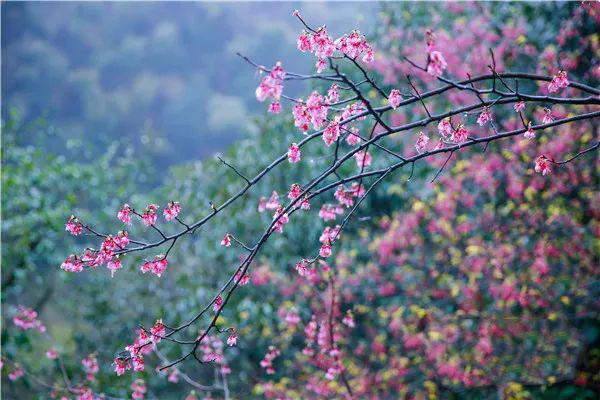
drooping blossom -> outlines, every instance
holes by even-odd
[[[131,217],[132,211],[131,207],[127,204],[123,204],[125,205],[119,210],[117,214],[117,218],[123,222],[124,224],[129,225],[131,224]]]
[[[360,140],[359,132],[358,128],[354,127],[352,127],[348,130],[350,131],[346,137],[346,143],[353,146],[359,144]]]
[[[402,97],[400,91],[397,89],[392,89],[388,97],[388,101],[390,106],[395,110],[400,104]]]
[[[351,311],[349,310],[348,310],[342,321],[342,323],[351,328],[353,328],[355,327],[355,323],[353,315]]]
[[[455,142],[457,143],[461,143],[467,140],[468,136],[468,132],[466,128],[463,124],[460,124],[452,133],[451,139]]]
[[[544,114],[541,122],[545,124],[553,122],[555,119],[555,118],[552,113],[552,110],[547,108],[544,108]]]
[[[257,211],[260,213],[264,212],[266,209],[266,197],[261,197],[258,204]]]
[[[304,259],[295,264],[295,268],[297,272],[300,276],[305,276],[307,272],[307,260]]]
[[[157,218],[156,211],[159,207],[158,205],[154,204],[149,204],[146,208],[144,213],[142,216],[143,224],[146,226],[151,226],[155,224]]]
[[[145,382],[143,379],[137,379],[132,383],[131,387],[133,391],[132,395],[132,399],[136,400],[140,400],[145,398],[146,392],[147,390]]]
[[[93,353],[82,359],[82,363],[84,371],[86,374],[86,380],[91,381],[95,381],[95,376],[99,371],[99,365],[95,354]]]
[[[24,330],[36,329],[40,332],[45,332],[46,328],[44,324],[38,319],[38,313],[34,310],[25,306],[19,305],[17,312],[13,318],[13,323],[18,327]]]
[[[161,254],[156,255],[152,261],[145,261],[140,268],[140,271],[145,274],[146,272],[150,272],[160,277],[161,277],[164,272],[168,267],[168,261],[165,255]]]
[[[319,250],[319,256],[326,258],[330,256],[332,252],[331,250],[331,246],[329,242],[325,243],[323,243]]]
[[[370,166],[372,162],[372,156],[366,149],[361,151],[356,152],[353,156],[354,157],[356,162],[359,169]]]
[[[281,103],[278,101],[273,101],[269,106],[268,111],[271,113],[275,114],[279,114],[281,111]]]
[[[273,365],[273,361],[281,354],[279,350],[273,346],[270,346],[268,351],[261,362],[260,361],[260,366],[265,369],[267,374],[271,375],[275,373],[275,371]]]
[[[150,338],[153,342],[157,344],[161,341],[162,337],[164,337],[166,332],[165,327],[162,321],[162,319],[158,319],[155,324],[151,327],[150,331],[151,335]],[[143,330],[139,332],[141,333]]]
[[[16,365],[14,369],[10,372],[8,376],[11,381],[15,381],[24,376],[24,370],[17,365]]]
[[[542,155],[538,157],[537,157],[535,161],[535,170],[537,173],[541,173],[542,175],[546,175],[551,173],[550,161],[546,156]]]
[[[323,133],[322,138],[326,145],[327,146],[329,146],[335,142],[336,142],[340,135],[340,130],[339,121],[337,118],[329,124]]]
[[[78,257],[74,255],[70,255],[61,265],[60,268],[68,272],[72,272],[79,273],[83,270],[83,264],[82,260]]]
[[[114,275],[117,270],[122,268],[122,263],[118,256],[108,261],[107,266],[107,267],[111,272],[111,277],[114,277]]]
[[[312,35],[307,32],[308,31],[303,31],[297,40],[297,49],[303,52],[310,52],[314,51],[314,44],[312,40]]]
[[[126,370],[127,370],[131,369],[131,365],[129,361],[129,360],[124,359],[121,357],[117,357],[113,362],[115,372],[116,372],[117,376],[120,376],[124,374]]]
[[[513,107],[514,107],[515,112],[518,112],[516,113],[523,111],[525,108],[525,103],[524,101],[520,101],[516,103],[515,103]]]
[[[530,122],[529,121],[528,126],[526,132],[524,133],[524,137],[527,139],[531,139],[535,138],[536,135],[534,130],[532,127],[532,123]]]
[[[71,235],[76,236],[80,234],[81,234],[83,226],[79,220],[73,214],[68,221],[65,226],[65,230],[70,232]]]
[[[145,361],[143,356],[138,354],[133,356],[132,355],[133,366],[133,370],[136,372],[144,371],[145,367]]]
[[[296,143],[292,143],[289,147],[287,155],[288,157],[288,161],[291,163],[296,163],[300,161],[301,160],[301,156],[299,147]]]
[[[181,210],[181,208],[179,202],[174,201],[170,201],[164,210],[163,214],[166,220],[170,221],[176,218],[179,214]]]
[[[215,300],[213,306],[213,308],[214,312],[218,312],[222,306],[223,302],[222,296],[218,295]]]
[[[281,62],[277,62],[268,75],[264,77],[260,84],[256,89],[255,94],[258,101],[262,102],[266,100],[267,98],[271,98],[278,102],[281,96],[283,89],[283,81],[285,77],[285,72],[282,66]]]
[[[438,131],[443,138],[446,139],[452,135],[453,128],[448,118],[446,118],[441,120],[438,124]]]
[[[416,149],[419,153],[423,151],[426,147],[429,141],[429,137],[425,134],[422,132],[420,132],[419,136],[415,144]]]
[[[553,93],[559,91],[559,89],[567,87],[569,84],[569,80],[568,80],[566,71],[562,70],[560,70],[553,78],[549,84],[548,87],[548,91],[549,93]]]
[[[54,348],[50,348],[52,349],[47,350],[45,354],[48,359],[53,360],[57,358],[58,357],[58,353]]]
[[[230,346],[235,346],[237,343],[237,333],[234,329],[227,339],[227,345]]]
[[[477,120],[477,122],[481,127],[490,121],[491,121],[491,112],[490,108],[486,106],[487,107],[484,107]]]
[[[339,89],[338,85],[334,83],[334,85],[333,83],[328,91],[328,93],[327,100],[330,105],[339,101]]]
[[[301,188],[299,184],[295,183],[293,185],[292,183],[290,190],[288,194],[288,198],[291,200],[295,200],[296,199],[301,195]]]
[[[122,249],[129,245],[130,239],[129,241],[129,236],[127,231],[119,231],[115,237],[114,236],[114,241],[117,246]]]
[[[433,51],[429,53],[429,62],[427,66],[427,72],[431,75],[437,77],[442,75],[443,71],[448,66],[441,52],[437,51]]]
[[[242,271],[237,271],[234,277],[234,281],[237,282],[238,282],[239,286],[243,286],[247,285],[250,281],[250,275],[246,273],[245,272],[242,276]]]
[[[310,208],[310,204],[309,200],[307,196],[305,196],[301,203],[300,209],[301,208],[303,210],[309,210]]]
[[[231,236],[228,232],[228,234],[226,234],[220,243],[222,246],[229,247],[231,246]]]
[[[267,210],[275,210],[279,208],[280,207],[279,196],[277,192],[273,191],[268,201],[265,206]]]
[[[283,212],[284,210],[283,206],[280,206],[275,213],[273,217],[273,220],[275,220],[274,230],[279,233],[283,233],[283,225],[289,223],[289,218],[288,214]]]

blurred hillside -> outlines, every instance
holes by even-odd
[[[243,137],[249,121],[262,107],[254,98],[254,89],[258,81],[251,68],[234,54],[239,51],[262,63],[269,64],[279,60],[298,69],[307,71],[313,68],[311,59],[296,51],[295,41],[301,26],[291,18],[291,11],[299,5],[290,3],[3,3],[2,8],[2,118],[6,121],[9,109],[16,108],[24,124],[44,116],[57,132],[42,144],[54,152],[64,153],[65,147],[86,149],[80,153],[92,157],[102,154],[106,145],[117,139],[125,139],[139,152],[144,152],[159,168],[182,161],[203,158]],[[312,19],[323,21],[341,31],[357,26],[365,30],[372,18],[364,19],[358,11],[375,14],[377,5],[311,3],[302,5],[303,14]],[[293,95],[296,88],[290,85],[288,93]],[[20,140],[32,141],[23,135]]]

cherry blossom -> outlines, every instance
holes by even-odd
[[[158,205],[153,204],[149,204],[146,208],[144,213],[142,216],[143,224],[146,226],[151,226],[155,224],[157,218],[156,211],[159,207]]]
[[[350,131],[346,137],[346,143],[353,146],[359,144],[360,140],[359,131],[357,127],[352,127],[348,130]]]
[[[273,346],[270,346],[268,351],[261,362],[260,361],[260,366],[265,369],[267,374],[271,375],[275,373],[275,370],[273,366],[273,362],[281,353],[278,349]]]
[[[261,102],[265,101],[268,98],[272,98],[276,101],[279,101],[283,90],[283,81],[285,77],[285,72],[283,69],[281,62],[277,62],[276,64],[268,75],[264,77],[260,84],[257,88],[255,92],[257,100]]]
[[[351,328],[353,328],[355,327],[355,323],[353,315],[351,311],[349,310],[348,310],[342,321],[345,325]]]
[[[32,309],[24,306],[20,305],[17,312],[13,318],[13,323],[18,327],[24,330],[36,329],[42,333],[46,331],[44,324],[38,319],[38,313]]]
[[[54,348],[50,348],[52,349],[47,350],[45,354],[48,359],[53,360],[57,358],[58,357],[58,353]]]
[[[223,302],[222,296],[218,295],[215,300],[213,305],[213,309],[215,312],[219,311],[222,306]]]
[[[397,89],[392,89],[388,97],[388,101],[390,106],[395,110],[400,104],[402,97],[400,91]]]
[[[567,87],[569,84],[569,80],[568,80],[566,71],[562,70],[560,70],[553,78],[549,84],[548,87],[548,92],[551,93],[557,92],[560,89]]]
[[[117,376],[120,376],[124,374],[126,370],[127,370],[131,369],[131,365],[129,361],[129,360],[124,359],[121,357],[117,357],[113,362],[115,372],[116,372]]]
[[[152,341],[152,342],[157,343],[156,344],[160,342],[165,335],[166,330],[164,325],[162,321],[162,319],[158,319],[155,324],[154,324],[150,330],[151,335],[150,337]],[[143,331],[146,336],[145,331],[141,330],[140,335]]]
[[[68,231],[74,236],[81,234],[83,226],[82,225],[77,218],[73,215],[72,215],[68,221],[65,226],[65,230]]]
[[[120,248],[124,248],[129,245],[130,239],[129,241],[129,236],[127,231],[119,231],[114,239],[115,244]]]
[[[279,208],[280,206],[279,197],[277,192],[273,191],[268,201],[265,206],[267,210],[275,210]]]
[[[307,196],[305,196],[302,201],[301,204],[300,208],[303,210],[309,210],[310,208],[310,204],[309,200]]]
[[[535,160],[535,170],[537,173],[541,173],[543,175],[551,174],[550,161],[546,156],[542,155]]]
[[[450,137],[452,135],[453,129],[449,119],[445,118],[447,119],[442,119],[438,124],[438,131],[441,136],[445,139]]]
[[[14,366],[16,367],[10,372],[8,376],[11,381],[15,381],[24,376],[24,370],[18,366]]]
[[[226,234],[223,239],[222,239],[220,243],[222,246],[229,247],[231,246],[231,236],[230,234]]]
[[[328,91],[328,93],[327,100],[330,105],[339,101],[339,89],[338,85],[334,83],[334,85],[333,83]]]
[[[457,143],[461,143],[467,140],[468,138],[468,132],[464,125],[460,124],[452,133],[451,139],[455,142]]]
[[[307,272],[307,260],[300,260],[295,266],[295,268],[297,272],[300,276],[305,276]]]
[[[275,114],[279,114],[281,111],[281,103],[278,101],[273,101],[269,106],[268,111],[271,113]]]
[[[62,269],[68,272],[73,272],[78,273],[82,272],[83,268],[83,263],[80,258],[74,255],[72,255],[67,258],[63,262],[60,267]]]
[[[287,155],[289,163],[296,163],[300,161],[301,160],[301,156],[299,147],[296,143],[292,143],[289,147]]]
[[[132,395],[132,399],[137,400],[144,399],[147,390],[146,385],[143,379],[137,379],[132,383],[131,388],[133,391]]]
[[[447,64],[441,52],[437,51],[433,51],[429,53],[429,62],[427,67],[427,71],[430,75],[438,77],[442,75],[443,70],[447,68]]]
[[[283,225],[289,223],[289,219],[288,214],[283,212],[284,209],[283,206],[280,206],[275,213],[272,220],[276,220],[274,227],[274,230],[279,233],[283,233]]]
[[[125,205],[119,210],[117,214],[117,218],[123,222],[124,224],[129,225],[131,224],[131,217],[132,211],[131,207],[127,204],[123,204]]]
[[[237,334],[235,330],[233,330],[233,331],[229,336],[227,339],[227,345],[230,346],[235,346],[237,343],[237,338],[238,338]]]
[[[536,135],[534,129],[532,128],[532,124],[530,121],[528,124],[527,130],[524,134],[523,136],[527,139],[531,139],[535,138]]]
[[[492,115],[491,117],[491,112],[490,108],[486,106],[487,107],[484,107],[477,120],[477,123],[481,126],[485,125],[487,122],[491,121]]]
[[[332,252],[331,250],[331,246],[329,242],[325,243],[323,243],[319,250],[319,256],[326,258],[330,256]]]
[[[525,108],[525,103],[524,101],[520,101],[516,103],[515,103],[513,107],[514,107],[515,112],[518,112],[516,113],[523,111]]]
[[[85,372],[86,372],[86,380],[91,381],[95,380],[95,375],[98,373],[99,369],[99,365],[97,360],[95,354],[90,354],[82,360],[82,364]]]
[[[166,220],[170,221],[176,218],[179,214],[181,210],[181,208],[179,202],[173,201],[172,201],[168,203],[167,207],[165,207],[163,214]]]
[[[322,136],[323,141],[325,142],[326,146],[329,146],[334,143],[338,139],[340,135],[340,130],[339,121],[337,118],[329,124],[325,130]]]
[[[370,166],[372,162],[372,157],[370,153],[365,150],[367,149],[360,151],[356,152],[353,156],[354,157],[356,162],[359,169]]]
[[[429,137],[421,131],[417,140],[415,144],[416,149],[419,153],[423,151],[426,147],[428,142],[429,142]]]
[[[545,124],[553,122],[555,119],[552,113],[552,110],[547,108],[544,108],[544,114],[542,120],[543,123]]]
[[[113,259],[112,259],[107,263],[107,267],[111,272],[111,277],[114,277],[114,275],[117,270],[122,268],[122,264],[121,260],[117,257]]]
[[[299,184],[295,183],[296,184],[292,184],[290,190],[288,194],[288,198],[291,200],[294,200],[298,198],[301,194],[301,188]]]

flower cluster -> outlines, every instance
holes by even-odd
[[[280,62],[277,62],[268,75],[264,77],[260,84],[257,88],[255,93],[258,101],[262,102],[271,97],[273,100],[268,110],[273,113],[280,113],[280,99],[283,89],[283,84],[286,74]]]
[[[42,333],[46,331],[46,327],[38,318],[38,313],[32,309],[24,306],[20,305],[16,313],[13,318],[13,323],[18,327],[25,330],[35,329]]]
[[[267,374],[271,375],[275,373],[275,368],[274,370],[273,362],[281,353],[278,349],[273,346],[270,346],[268,351],[265,355],[263,359],[260,363],[260,366],[265,369]]]

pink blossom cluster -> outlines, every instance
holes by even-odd
[[[283,89],[283,84],[286,74],[282,66],[281,62],[277,62],[275,66],[271,70],[268,75],[263,78],[260,84],[256,89],[255,93],[258,101],[262,102],[271,97],[273,100],[268,110],[273,113],[277,114],[281,111],[280,100]]]
[[[278,349],[273,346],[269,346],[268,352],[265,355],[263,359],[260,363],[260,366],[265,369],[267,374],[271,375],[275,373],[275,368],[274,370],[273,362],[281,353]]]
[[[46,331],[46,327],[38,318],[38,313],[34,310],[30,308],[20,305],[16,313],[13,318],[13,323],[18,327],[25,330],[35,329],[42,333]]]

